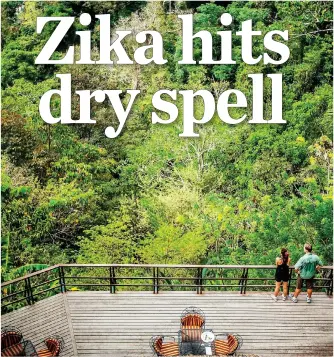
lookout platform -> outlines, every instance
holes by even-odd
[[[231,292],[205,291],[201,294],[191,291],[163,291],[157,294],[147,291],[127,292],[121,291],[111,295],[109,291],[71,291],[46,298],[33,304],[8,313],[2,316],[2,325],[12,325],[18,327],[26,338],[37,344],[49,335],[57,334],[64,338],[65,347],[60,356],[77,356],[146,357],[153,356],[148,342],[152,335],[171,335],[177,338],[182,310],[189,306],[195,306],[203,310],[206,316],[206,327],[212,329],[215,333],[226,332],[239,334],[243,339],[243,344],[238,353],[243,354],[254,354],[265,357],[299,356],[304,357],[333,357],[333,298],[323,293],[315,293],[311,304],[306,303],[304,293],[297,304],[290,301],[272,301],[269,292],[249,292],[242,294]]]

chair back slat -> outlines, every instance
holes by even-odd
[[[196,341],[200,341],[201,339],[202,329],[195,326],[191,327],[182,327],[182,341],[187,342]]]
[[[14,345],[18,344],[22,339],[22,334],[15,331],[6,331],[1,333],[1,348],[2,350]]]
[[[162,347],[163,343],[163,339],[160,335],[159,337],[157,337],[153,343],[154,350],[158,353],[160,354],[161,352]]]
[[[238,347],[238,340],[232,335],[228,335],[228,343],[231,353],[235,351]]]
[[[237,350],[239,343],[236,337],[232,335],[229,334],[227,337],[227,340],[218,340],[220,339],[215,340],[214,345],[215,343],[215,351],[217,355],[231,354],[235,352]]]
[[[54,356],[58,356],[60,354],[61,344],[59,340],[57,339],[52,339],[50,338],[45,340],[45,343],[48,349],[52,354]]]
[[[6,357],[21,356],[25,356],[25,352],[24,345],[21,343],[19,343],[15,345],[12,345],[9,347],[1,351],[1,356]]]
[[[202,316],[195,314],[190,314],[192,315],[187,315],[182,318],[181,321],[182,326],[187,327],[195,327],[199,328],[203,326],[204,322],[204,320]]]

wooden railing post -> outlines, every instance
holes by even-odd
[[[34,303],[34,299],[33,292],[30,279],[29,277],[25,279],[25,294],[27,303],[30,305]]]
[[[61,293],[65,293],[66,291],[66,286],[65,279],[64,270],[63,266],[59,266],[58,270],[59,274],[59,279],[60,289]]]
[[[159,280],[158,276],[159,272],[157,267],[153,267],[153,292],[154,294],[158,294],[159,288]]]
[[[244,279],[243,290],[243,294],[246,294],[247,283],[248,279],[248,268],[246,268],[245,271]]]
[[[61,293],[65,292],[63,290],[63,282],[61,268],[59,265],[58,269],[59,281],[60,291]]]
[[[109,268],[110,287],[110,293],[114,294],[116,291],[116,278],[115,267],[113,266]]]
[[[243,268],[242,274],[240,280],[239,279],[239,284],[240,294],[244,293],[243,292],[244,279],[245,273],[245,268]]]
[[[203,270],[202,268],[198,268],[197,273],[197,294],[202,294],[203,289],[202,284],[202,274]]]
[[[25,279],[24,281],[25,289],[24,294],[26,298],[26,300],[29,305],[31,304],[30,299],[30,295],[28,283],[28,279]]]
[[[112,269],[113,268],[109,267],[109,285],[110,293],[112,293],[113,280],[112,277]]]
[[[63,285],[61,272],[61,268],[59,265],[58,270],[59,282],[60,292],[63,293]]]

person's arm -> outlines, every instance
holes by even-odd
[[[281,258],[277,257],[276,258],[276,266],[280,265],[281,263]]]
[[[302,259],[301,257],[295,265],[295,270],[298,274],[300,273],[300,269],[302,265],[303,257]]]
[[[320,268],[324,265],[323,264],[319,257],[316,258],[318,258],[317,261],[316,269],[319,273]]]
[[[289,257],[287,265],[290,266],[291,262],[291,258]]]

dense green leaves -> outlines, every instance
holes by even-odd
[[[99,263],[155,263],[272,264],[282,245],[290,249],[293,264],[302,253],[303,243],[309,240],[326,263],[332,263],[332,90],[331,84],[332,62],[332,39],[331,34],[332,4],[328,2],[233,2],[222,7],[213,3],[200,5],[194,2],[166,5],[159,2],[73,2],[3,2],[2,7],[3,50],[2,137],[3,163],[2,167],[3,273],[6,278],[50,264],[62,262]],[[35,32],[36,16],[77,16],[84,12],[111,14],[111,26],[118,29],[157,30],[163,35],[166,66],[91,66],[87,65],[35,66],[34,60],[54,27],[48,26],[39,37]],[[183,109],[181,101],[177,102],[180,113],[176,123],[164,126],[151,124],[152,96],[158,89],[208,89],[217,97],[226,89],[237,88],[249,95],[252,89],[247,74],[260,73],[283,73],[284,118],[288,124],[279,126],[225,125],[217,117],[210,123],[196,129],[200,134],[200,138],[188,139],[179,137]],[[218,20],[222,13],[229,12],[234,18],[231,28],[234,32],[239,30],[242,21],[253,19],[253,27],[264,32],[275,29],[289,30],[290,59],[282,66],[264,66],[262,62],[253,66],[242,63],[240,38],[233,35],[233,55],[238,64],[225,66],[181,65],[177,63],[182,54],[181,25],[176,12],[194,9],[194,31],[207,30],[214,34],[222,28]],[[60,87],[54,73],[72,73],[73,87],[80,89],[141,89],[141,95],[136,101],[122,134],[116,139],[106,139],[103,129],[117,120],[113,111],[105,104],[93,103],[92,115],[97,121],[96,125],[77,126],[47,125],[41,120],[38,110],[39,99],[47,90]],[[56,56],[62,56],[67,46],[79,42],[75,32],[81,25],[77,22],[59,47]],[[271,110],[271,90],[265,82],[265,110],[267,117]],[[254,39],[253,54],[263,53],[263,40]],[[93,43],[98,44],[98,23],[94,20],[89,28],[94,30]],[[78,98],[72,98],[73,118],[79,118]],[[219,57],[221,48],[218,36],[214,35],[214,56]],[[201,41],[194,41],[194,57],[201,58]],[[135,47],[134,40],[130,38],[124,44],[130,54]],[[54,113],[59,113],[59,99],[52,102]],[[199,100],[195,109],[197,115],[203,109]],[[251,116],[251,104],[245,111]]]

